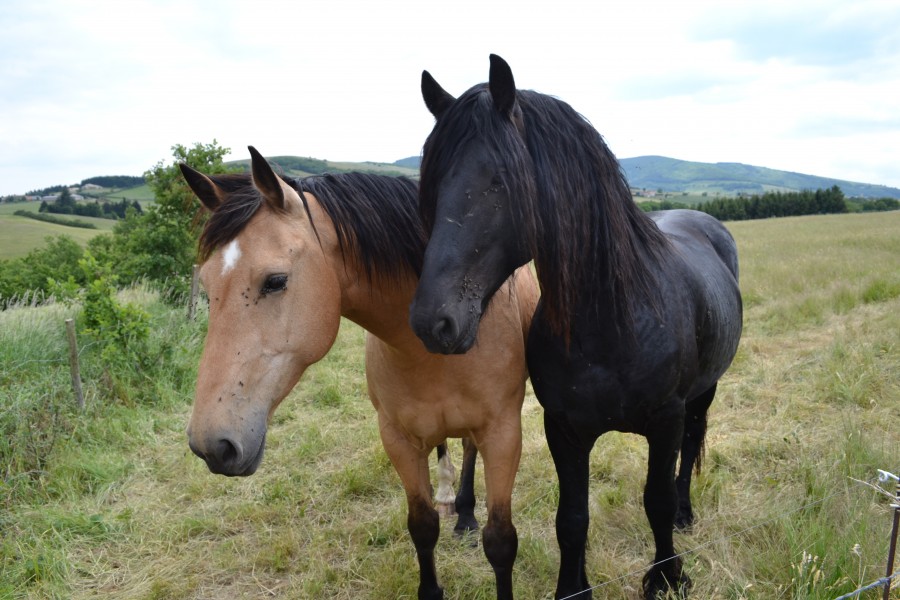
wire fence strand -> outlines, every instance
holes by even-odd
[[[776,515],[771,518],[738,531],[709,541],[667,559],[651,564],[648,568],[652,568],[672,560],[690,555],[712,545],[737,537],[786,517],[823,503],[830,499],[843,493],[843,491],[838,491],[802,506]],[[629,578],[640,575],[647,569],[640,569],[585,589],[559,599],[560,600],[568,600],[577,598],[581,595]],[[900,573],[895,573],[890,577],[885,577],[862,589],[836,599],[840,600],[853,597],[864,591],[883,585],[899,575]],[[883,491],[879,486],[873,485],[876,478],[872,478],[869,482],[853,479],[858,482]]]
[[[834,600],[845,600],[856,597],[866,591],[880,587],[889,586],[894,579],[900,576],[900,572],[897,572],[888,577],[884,577],[852,592],[841,596]]]

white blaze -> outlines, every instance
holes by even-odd
[[[235,267],[241,255],[241,251],[237,240],[235,239],[225,248],[222,259],[223,260],[222,275],[226,274]]]

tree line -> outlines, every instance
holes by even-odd
[[[53,202],[42,201],[39,209],[40,213],[49,213],[115,219],[124,219],[129,209],[139,214],[144,212],[138,200],[129,201],[124,198],[118,202],[102,202],[98,201],[79,203],[73,197],[68,188],[64,188]]]
[[[145,183],[143,176],[127,176],[121,175],[119,176],[101,176],[93,177],[82,180],[81,186],[92,184],[105,188],[112,188],[125,189],[139,186]]]
[[[700,205],[698,209],[722,220],[743,220],[805,215],[847,213],[848,209],[843,192],[838,185],[828,189],[806,190],[798,192],[767,192],[763,194],[744,197],[714,199]]]
[[[713,199],[695,206],[666,200],[659,202],[642,202],[638,205],[645,211],[684,208],[693,208],[707,213],[723,221],[731,221],[820,214],[837,214],[850,212],[900,210],[900,201],[892,198],[883,198],[872,200],[846,198],[840,187],[836,185],[828,189],[806,190],[798,192],[768,192],[758,195]]]

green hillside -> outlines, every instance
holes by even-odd
[[[111,230],[115,224],[115,220],[86,217],[69,217],[94,224],[98,229],[87,229],[62,225],[35,220],[13,214],[17,210],[26,210],[37,212],[38,203],[20,203],[0,204],[0,261],[25,256],[28,252],[45,244],[45,239],[49,236],[67,235],[82,245],[95,236]]]
[[[825,189],[838,185],[847,197],[880,198],[885,197],[900,198],[900,189],[885,186],[840,180],[736,163],[705,163],[679,160],[660,156],[643,156],[632,158],[621,159],[620,162],[631,187],[635,189],[662,190],[670,192],[680,192],[730,195],[745,194],[761,194],[768,191],[795,191]]]
[[[394,163],[364,162],[336,162],[307,157],[289,156],[274,156],[266,158],[271,164],[278,166],[281,174],[292,177],[301,177],[329,172],[338,172],[359,171],[394,176],[418,177],[418,163],[412,166],[404,164],[400,160]],[[226,165],[239,167],[245,171],[249,171],[250,159],[225,162]]]

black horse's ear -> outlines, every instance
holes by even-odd
[[[516,104],[516,87],[511,69],[504,59],[494,54],[490,54],[489,88],[496,107],[503,114],[511,118],[515,115],[517,107]]]
[[[216,210],[221,203],[223,194],[215,183],[207,176],[192,168],[185,163],[179,163],[180,170],[188,185],[204,206],[211,212]]]
[[[269,204],[278,210],[284,210],[285,206],[284,192],[281,186],[279,178],[264,157],[252,146],[247,146],[251,155],[251,171],[254,185],[260,192]]]
[[[443,89],[430,74],[426,69],[422,71],[421,88],[424,101],[429,111],[438,119],[455,100],[455,98]]]

